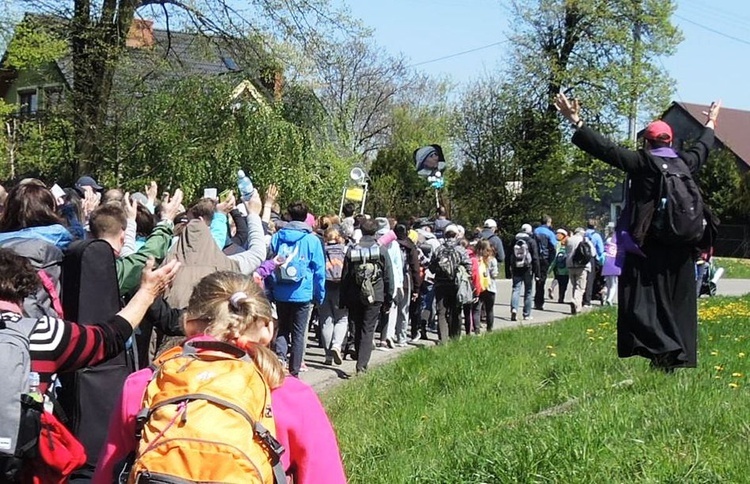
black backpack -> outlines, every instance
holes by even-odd
[[[577,246],[574,251],[571,258],[572,262],[575,267],[583,267],[590,262],[593,256],[593,253],[591,245],[587,236],[585,236]]]
[[[651,226],[651,233],[658,240],[667,245],[696,243],[701,240],[705,230],[704,213],[704,207],[700,191],[684,161],[678,157],[667,162],[660,160],[656,160],[657,168],[661,175],[655,203],[656,204]]]

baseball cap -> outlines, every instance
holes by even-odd
[[[77,188],[81,188],[87,186],[91,187],[94,191],[100,191],[104,188],[98,184],[95,179],[90,176],[82,176],[77,180],[76,185]]]
[[[484,228],[497,228],[497,224],[495,220],[491,219],[487,219],[484,223]]]
[[[530,224],[523,224],[521,228],[521,231],[526,233],[530,233],[532,232],[532,228]]]
[[[644,133],[644,138],[648,140],[671,142],[673,137],[672,128],[665,122],[661,120],[657,120],[648,125]]]
[[[560,234],[566,237],[568,236],[568,232],[564,229],[560,228],[556,230],[557,235],[558,234]]]
[[[444,234],[452,233],[456,235],[458,235],[459,231],[457,226],[454,224],[450,224],[444,228]]]

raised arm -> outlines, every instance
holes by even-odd
[[[576,130],[573,137],[572,142],[581,149],[596,158],[614,167],[629,173],[636,172],[642,169],[645,162],[637,152],[619,146],[584,124],[580,116],[580,106],[577,99],[570,100],[562,93],[558,93],[555,99],[554,104],[562,116],[571,123]]]

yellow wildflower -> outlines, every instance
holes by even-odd
[[[746,356],[747,355],[743,352],[740,352],[738,355],[739,358],[745,358]]]
[[[549,356],[551,357],[555,357],[557,356],[556,353],[550,353]]]
[[[710,352],[710,355],[713,356],[718,356],[719,352],[716,350],[714,350]]]
[[[733,383],[729,383],[729,387],[733,389],[735,389],[739,387],[740,386],[736,383],[732,382]]]
[[[732,377],[739,378],[743,376],[743,374],[738,372],[734,372],[733,374],[732,372]]]

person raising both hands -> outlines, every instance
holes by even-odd
[[[672,145],[674,138],[671,126],[661,119],[650,123],[643,132],[643,147],[635,151],[619,147],[586,124],[581,117],[581,108],[577,99],[569,99],[561,92],[553,99],[557,110],[574,127],[572,142],[586,153],[626,173],[629,180],[626,184],[626,203],[616,229],[619,252],[625,252],[618,296],[618,353],[619,357],[641,356],[650,360],[653,367],[669,372],[679,367],[695,367],[697,363],[697,309],[693,255],[707,229],[705,221],[712,219],[710,213],[703,203],[693,178],[706,160],[714,141],[714,131],[722,102],[713,102],[704,113],[706,117],[704,129],[695,143],[688,149],[678,153]]]

